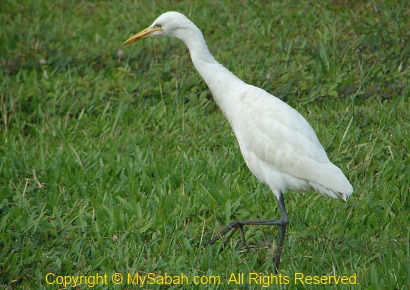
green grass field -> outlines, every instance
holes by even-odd
[[[204,288],[233,289],[258,289],[262,286],[281,289],[408,289],[410,273],[410,195],[410,100],[410,32],[410,9],[406,1],[194,1],[61,1],[2,1],[0,8],[0,288],[11,289],[138,289],[199,289]],[[205,248],[200,247],[231,221],[238,219],[275,219],[280,215],[272,193],[254,177],[246,167],[231,129],[193,65],[184,44],[175,39],[150,39],[125,47],[121,44],[130,36],[148,26],[162,12],[176,10],[188,15],[202,31],[215,58],[248,83],[261,87],[296,108],[314,128],[330,159],[345,172],[355,191],[346,203],[316,194],[286,194],[285,199],[290,220],[280,267],[281,276],[271,277],[274,246],[278,231],[268,227],[246,228],[246,238],[256,247],[247,252],[241,251],[239,234],[220,252],[222,241]],[[352,279],[325,285],[309,284],[309,276],[334,276]]]

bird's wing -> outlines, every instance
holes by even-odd
[[[332,164],[329,160],[314,131],[305,119],[295,110],[285,103],[261,89],[251,86],[238,103],[236,120],[234,130],[240,144],[242,152],[245,158],[256,158],[273,171],[283,173],[296,178],[307,181],[313,187],[321,192],[336,197],[335,195],[325,191],[329,189],[337,194],[349,191],[350,184],[339,168]],[[320,186],[326,189],[320,190]]]

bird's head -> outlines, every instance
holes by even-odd
[[[178,12],[166,12],[160,16],[154,21],[152,25],[138,33],[134,35],[125,41],[124,44],[130,44],[139,40],[151,37],[160,37],[167,36],[181,38],[180,35],[188,28],[193,24],[186,16]]]

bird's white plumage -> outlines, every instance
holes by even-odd
[[[308,123],[298,112],[282,101],[263,90],[245,83],[216,61],[210,53],[200,30],[184,15],[177,12],[167,12],[160,16],[150,27],[160,27],[160,29],[151,34],[152,37],[169,36],[178,38],[184,42],[189,49],[194,65],[211,90],[215,100],[229,121],[237,138],[243,156],[248,167],[254,175],[269,186],[278,199],[280,194],[289,190],[296,191],[303,191],[312,189],[323,194],[344,199],[353,192],[353,188],[340,169],[330,162],[313,129]]]

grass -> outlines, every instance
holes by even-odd
[[[0,285],[6,289],[65,288],[58,276],[108,276],[107,284],[102,278],[75,286],[71,283],[66,287],[129,289],[127,274],[186,275],[192,281],[198,275],[211,288],[219,281],[219,288],[246,289],[278,284],[280,289],[315,289],[321,286],[295,283],[295,275],[315,276],[334,275],[357,276],[357,285],[325,285],[325,289],[407,289],[409,282],[410,160],[409,90],[409,9],[405,1],[376,1],[352,3],[347,1],[289,3],[282,1],[244,1],[227,3],[216,1],[151,1],[143,4],[129,1],[115,3],[70,1],[7,1],[1,4],[0,24],[0,153]],[[345,172],[356,190],[347,203],[313,194],[287,194],[285,198],[290,220],[281,267],[282,281],[261,277],[249,283],[249,277],[272,274],[273,245],[277,232],[269,228],[257,227],[247,229],[247,239],[257,247],[246,254],[235,248],[240,241],[237,235],[223,252],[217,253],[221,243],[203,249],[199,246],[234,219],[278,218],[279,211],[270,191],[256,180],[247,169],[229,125],[213,101],[209,91],[192,66],[186,48],[177,40],[155,39],[123,48],[122,42],[134,33],[144,28],[163,12],[176,9],[188,15],[202,30],[215,57],[245,81],[263,88],[290,104],[305,116],[315,130],[331,160]],[[115,273],[124,274],[124,281],[115,286],[111,279]],[[183,287],[197,289],[205,286],[189,284]],[[245,285],[236,277],[244,273]],[[180,285],[166,285],[179,290]],[[162,286],[144,285],[148,289]]]

